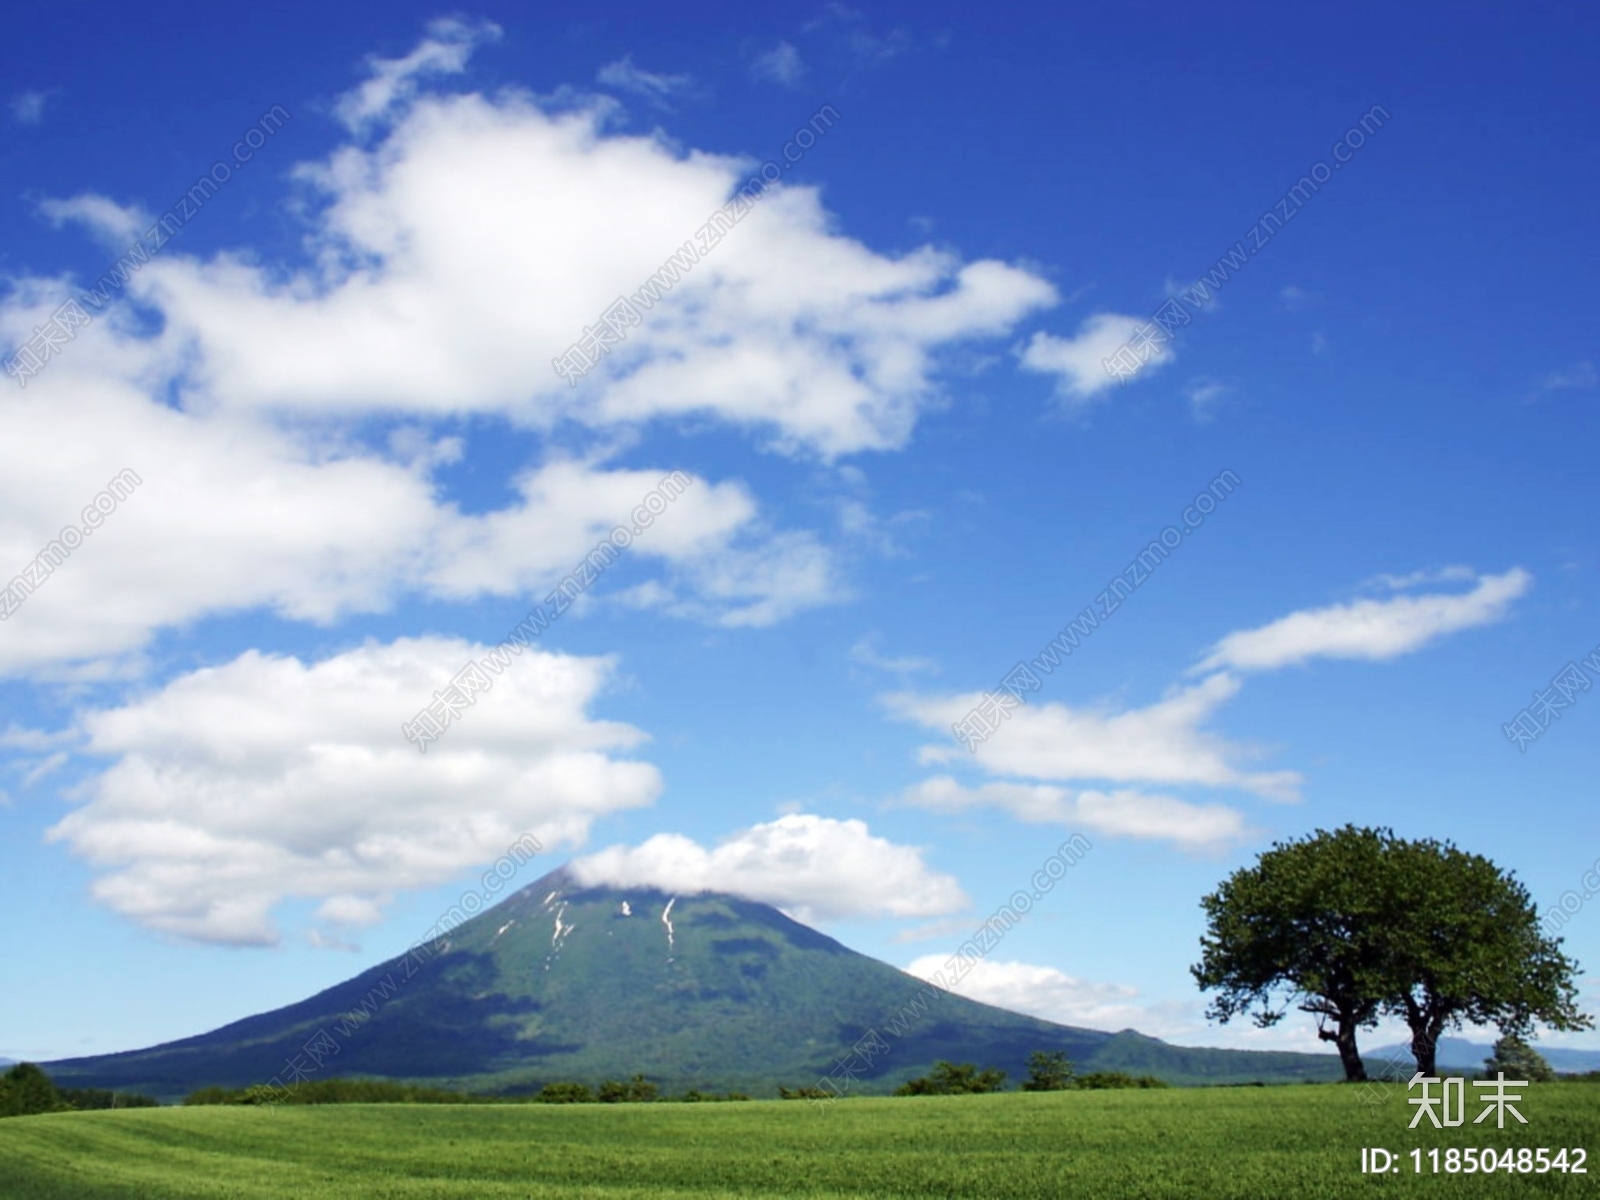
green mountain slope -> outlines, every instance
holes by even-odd
[[[205,1085],[239,1086],[302,1072],[311,1079],[360,1074],[478,1090],[520,1092],[560,1078],[597,1082],[642,1072],[671,1092],[692,1087],[770,1095],[779,1084],[812,1086],[873,1029],[889,1048],[858,1074],[851,1091],[884,1092],[943,1058],[1001,1066],[1018,1082],[1033,1049],[1064,1050],[1080,1070],[1123,1069],[1157,1074],[1175,1083],[1336,1078],[1333,1056],[1183,1049],[1127,1031],[1117,1035],[1045,1022],[944,993],[760,904],[722,894],[673,896],[645,889],[583,888],[559,869],[450,931],[431,954],[387,962],[306,1000],[184,1040],[133,1052],[49,1063],[46,1069],[64,1086],[111,1087],[173,1098]]]

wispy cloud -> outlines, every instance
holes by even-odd
[[[1533,576],[1519,567],[1498,575],[1481,575],[1471,592],[1399,596],[1388,600],[1368,599],[1297,612],[1258,628],[1232,633],[1218,642],[1207,657],[1192,670],[1197,673],[1227,668],[1249,671],[1273,670],[1319,657],[1381,661],[1414,652],[1443,635],[1499,621],[1507,615],[1513,602],[1530,588]],[[1400,583],[1410,583],[1409,577],[1398,577]]]
[[[1292,311],[1303,308],[1314,302],[1316,298],[1315,294],[1290,283],[1279,291],[1279,298],[1284,307]]]
[[[901,803],[947,814],[982,808],[998,809],[1025,823],[1061,825],[1088,829],[1108,836],[1172,842],[1189,849],[1218,847],[1242,840],[1249,833],[1239,810],[1220,804],[1193,804],[1176,798],[1133,791],[1074,790],[1051,785],[991,781],[975,787],[966,786],[949,776],[938,776],[920,782],[902,794]]]
[[[12,116],[17,123],[25,125],[39,125],[42,121],[50,93],[45,91],[30,91],[21,92],[12,97],[8,105]]]
[[[850,657],[857,664],[877,670],[895,674],[938,673],[939,667],[934,660],[921,657],[888,657],[880,654],[877,648],[880,640],[878,634],[869,634],[859,639],[851,648]]]
[[[1600,374],[1592,362],[1583,361],[1551,374],[1544,379],[1541,386],[1546,390],[1592,390],[1600,386]]]
[[[394,60],[371,56],[367,61],[369,78],[356,89],[342,97],[335,108],[336,115],[352,130],[358,130],[395,113],[417,94],[419,81],[432,76],[463,73],[473,51],[480,45],[498,40],[504,32],[495,23],[448,17],[430,22],[427,36],[409,55]]]
[[[793,87],[799,83],[806,73],[806,66],[798,49],[789,41],[782,41],[778,45],[756,57],[751,66],[751,72],[755,78]]]
[[[597,81],[602,85],[637,94],[658,105],[665,107],[670,98],[693,87],[693,78],[686,74],[665,74],[649,72],[637,66],[629,54],[621,59],[605,65],[597,73]]]
[[[1198,422],[1205,423],[1214,419],[1218,409],[1233,389],[1227,385],[1211,379],[1202,378],[1191,381],[1185,388],[1183,393],[1189,402],[1191,416]]]

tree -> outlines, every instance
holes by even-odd
[[[942,1060],[936,1062],[931,1075],[910,1080],[895,1090],[896,1096],[969,1094],[997,1092],[1003,1089],[1006,1072],[996,1068],[989,1068],[979,1071],[973,1063],[955,1064]]]
[[[1529,1082],[1549,1082],[1557,1080],[1557,1074],[1546,1060],[1523,1039],[1513,1034],[1507,1034],[1496,1040],[1491,1057],[1485,1059],[1485,1071],[1490,1077],[1502,1072],[1508,1079],[1517,1079]]]
[[[1349,827],[1275,845],[1251,868],[1239,870],[1201,903],[1209,918],[1200,963],[1191,969],[1202,989],[1219,992],[1208,1014],[1221,1021],[1249,1011],[1263,1027],[1278,1022],[1292,1002],[1318,1018],[1318,1036],[1336,1044],[1348,1081],[1365,1079],[1355,1035],[1385,1014],[1404,1017],[1412,1032],[1412,1052],[1420,1072],[1434,1075],[1438,1037],[1466,1020],[1523,1036],[1536,1020],[1557,1029],[1588,1029],[1592,1022],[1576,1008],[1575,964],[1539,929],[1537,910],[1522,885],[1487,859],[1433,840],[1405,841],[1389,831]]]
[[[1412,1032],[1412,1053],[1420,1072],[1435,1076],[1437,1040],[1445,1030],[1459,1028],[1463,1021],[1496,1025],[1502,1033],[1526,1038],[1536,1021],[1557,1030],[1589,1029],[1593,1022],[1576,1007],[1578,965],[1561,953],[1561,939],[1546,937],[1526,887],[1488,859],[1434,840],[1406,841],[1389,836],[1382,880],[1389,933],[1384,1012],[1404,1018]]]
[[[1333,834],[1320,831],[1304,841],[1277,843],[1260,857],[1256,866],[1237,871],[1201,901],[1209,923],[1201,942],[1203,960],[1190,969],[1202,991],[1217,991],[1206,1015],[1222,1023],[1248,1013],[1261,1028],[1279,1023],[1292,1003],[1317,1017],[1318,1037],[1336,1045],[1348,1082],[1367,1078],[1357,1045],[1357,1030],[1375,1026],[1382,1007],[1383,934],[1380,899],[1371,891],[1371,881],[1381,874],[1382,839],[1376,832],[1348,827]]]
[[[1065,1090],[1073,1087],[1073,1068],[1071,1062],[1063,1052],[1033,1051],[1029,1057],[1029,1076],[1020,1086],[1023,1091],[1046,1091]]]
[[[602,1082],[598,1090],[597,1097],[599,1101],[607,1103],[631,1102],[652,1102],[659,1098],[659,1087],[641,1074],[637,1074],[627,1083],[609,1080]]]
[[[54,1084],[45,1072],[35,1064],[20,1063],[8,1069],[0,1080],[0,1116],[22,1116],[68,1110],[69,1106],[61,1098]]]

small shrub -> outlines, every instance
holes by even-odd
[[[896,1089],[896,1096],[970,1094],[998,1092],[1003,1089],[1006,1072],[995,1068],[989,1068],[979,1071],[974,1064],[955,1064],[941,1060],[936,1063],[931,1075],[911,1080]]]

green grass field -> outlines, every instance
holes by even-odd
[[[61,1114],[0,1120],[0,1195],[30,1200],[193,1197],[405,1197],[923,1197],[1344,1197],[1374,1191],[1483,1196],[1592,1195],[1600,1163],[1584,1175],[1411,1175],[1412,1147],[1600,1147],[1600,1085],[1554,1084],[1527,1088],[1521,1110],[1531,1123],[1501,1132],[1490,1122],[1474,1127],[1475,1103],[1463,1128],[1412,1132],[1403,1087],[1389,1086],[1379,1104],[1364,1103],[1353,1088],[1334,1086],[1034,1094],[738,1104],[238,1107],[179,1108]],[[1361,1176],[1362,1146],[1380,1146],[1406,1154],[1401,1175]]]

